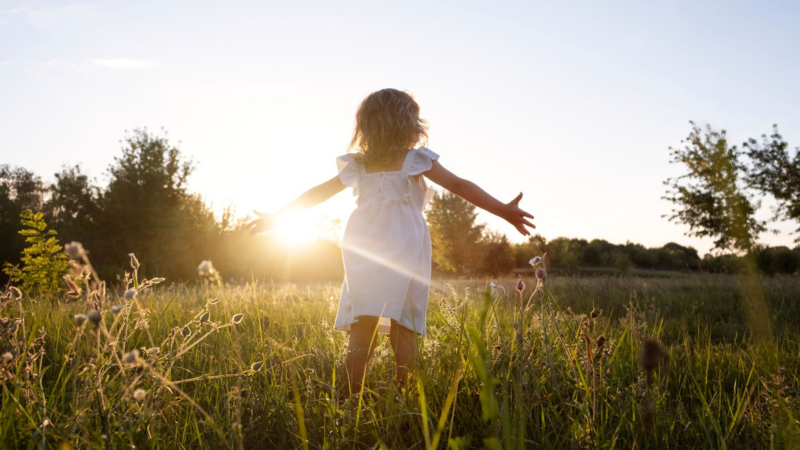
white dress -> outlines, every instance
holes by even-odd
[[[366,173],[363,165],[356,162],[352,153],[339,157],[337,163],[341,182],[352,189],[357,205],[346,225],[343,241],[343,254],[345,277],[334,329],[347,332],[360,316],[380,316],[378,329],[379,333],[389,333],[391,320],[421,335],[426,336],[426,317],[431,271],[431,244],[429,231],[422,212],[434,194],[420,175],[432,168],[432,162],[440,156],[424,147],[409,150],[401,171]]]

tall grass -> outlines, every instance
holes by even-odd
[[[255,281],[243,286],[223,286],[216,282],[165,287],[137,278],[135,266],[116,292],[90,279],[77,301],[64,297],[20,298],[9,290],[0,308],[0,445],[7,448],[443,448],[797,448],[800,444],[798,413],[800,409],[800,278],[780,277],[757,280],[703,274],[672,279],[616,278],[552,278],[544,285],[526,279],[523,291],[516,290],[517,280],[492,280],[505,289],[490,289],[486,280],[457,281],[432,288],[428,317],[428,338],[420,341],[421,361],[406,389],[393,384],[394,364],[388,341],[383,336],[370,365],[364,392],[339,405],[334,387],[342,376],[347,335],[332,330],[340,288],[338,284],[279,285]],[[763,303],[770,326],[768,339],[753,339],[754,324],[748,303]]]

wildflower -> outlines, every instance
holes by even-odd
[[[130,253],[129,255],[130,259],[130,263],[133,269],[139,269],[137,268],[141,265],[140,264],[134,253]]]
[[[128,364],[135,364],[139,358],[139,351],[135,349],[129,352],[125,355],[123,359],[123,363]]]
[[[129,289],[124,292],[123,297],[127,300],[131,300],[135,298],[138,294],[138,290],[131,288],[133,289]]]
[[[157,284],[161,283],[165,281],[165,278],[161,277],[157,277],[152,279],[149,281],[153,284]]]
[[[76,314],[78,315],[74,315],[74,322],[75,326],[80,328],[80,327],[84,325],[88,318],[86,315],[82,314]]]
[[[215,268],[210,260],[206,260],[201,262],[201,263],[198,267],[198,271],[199,275],[205,277],[209,276],[213,276],[216,272]]]
[[[547,276],[546,271],[544,268],[541,267],[537,269],[535,273],[537,280],[545,280]]]
[[[9,352],[5,352],[0,359],[0,365],[5,365],[13,359],[13,354]]]
[[[212,298],[214,299],[210,299],[207,301],[207,305],[213,305],[219,303],[219,298]]]
[[[501,293],[499,292],[505,293],[506,291],[504,287],[500,285],[498,285],[491,281],[490,286],[492,293]]]
[[[668,355],[656,341],[646,340],[644,344],[643,348],[639,356],[639,364],[649,373],[651,372],[663,363],[669,359]]]
[[[19,299],[21,299],[23,294],[22,294],[21,290],[13,286],[12,286],[10,287],[9,288],[9,294],[10,292],[12,298]]]
[[[602,348],[603,347],[606,340],[605,336],[602,335],[598,337],[595,342],[598,348]]]
[[[82,259],[85,255],[85,251],[80,242],[73,242],[65,245],[65,252],[71,260],[77,260]]]
[[[123,305],[115,305],[110,308],[111,313],[116,315],[122,311],[124,307]]]
[[[142,389],[136,389],[133,394],[133,398],[138,402],[140,402],[144,400],[146,396],[146,391]]]
[[[68,286],[69,291],[67,293],[68,296],[72,297],[76,297],[80,296],[80,288],[72,281],[70,276],[66,274],[63,278],[66,282]]]
[[[542,257],[538,256],[532,258],[529,262],[530,265],[535,267],[537,265],[542,263],[543,261]]]
[[[523,281],[520,279],[517,284],[516,287],[517,291],[521,292],[525,289],[525,285]]]
[[[101,322],[102,317],[99,311],[95,310],[92,310],[88,315],[88,317],[89,321],[90,321],[96,325],[97,325]]]
[[[250,369],[250,370],[254,372],[258,372],[262,367],[263,365],[263,361],[258,361],[251,364]]]
[[[594,308],[590,314],[590,317],[593,319],[597,318],[602,312],[603,311],[597,308]]]
[[[191,334],[191,330],[187,327],[183,327],[181,331],[181,333],[183,337],[187,337]]]
[[[209,311],[205,311],[199,318],[199,321],[202,323],[207,322],[210,318],[210,313]]]
[[[235,314],[232,318],[231,321],[236,324],[240,323],[242,320],[244,315],[240,313],[239,314]]]

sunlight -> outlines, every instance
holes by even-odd
[[[313,241],[317,234],[317,225],[312,221],[305,214],[293,213],[280,218],[276,225],[275,232],[283,244],[293,246],[307,244]]]

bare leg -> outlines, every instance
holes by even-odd
[[[396,379],[399,386],[405,386],[409,370],[413,368],[416,361],[417,352],[415,332],[408,329],[392,320],[390,332],[390,341],[395,354],[396,362]]]
[[[341,401],[346,400],[351,394],[360,392],[367,365],[375,348],[377,341],[377,334],[376,330],[379,318],[374,316],[360,316],[357,322],[351,325],[347,354],[345,360],[345,368],[347,377],[340,388],[340,392],[339,396]]]

